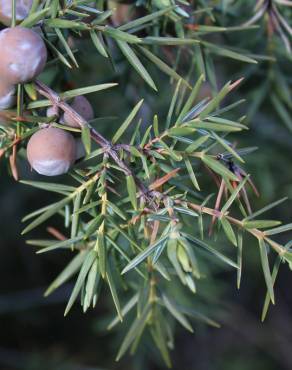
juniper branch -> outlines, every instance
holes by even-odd
[[[40,81],[36,79],[35,84],[36,90],[43,96],[47,98],[51,102],[53,106],[57,106],[70,116],[79,126],[82,129],[89,126],[91,137],[96,143],[104,149],[104,153],[105,151],[123,171],[127,176],[133,176],[136,184],[141,194],[140,195],[144,197],[148,197],[152,198],[152,192],[147,187],[133,172],[124,161],[120,159],[117,153],[114,145],[88,124],[88,122],[79,114],[65,101],[61,98],[59,94],[49,87]]]
[[[173,202],[180,205],[187,204],[187,206],[196,211],[200,213],[203,213],[216,218],[217,219],[224,217],[232,224],[240,228],[245,230],[254,236],[258,239],[266,240],[277,253],[282,256],[288,251],[276,242],[272,240],[265,235],[265,232],[255,228],[247,229],[244,226],[244,221],[240,220],[228,215],[228,212],[225,213],[219,210],[199,205],[191,202],[187,202],[182,200],[177,199]]]

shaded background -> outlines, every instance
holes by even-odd
[[[55,199],[53,195],[16,183],[6,176],[7,172],[5,165],[1,162],[0,204],[0,369],[19,370],[77,370],[102,369],[153,370],[165,368],[151,342],[144,341],[134,357],[128,355],[118,364],[113,359],[118,349],[123,332],[108,333],[105,329],[105,323],[110,314],[109,307],[111,303],[102,297],[96,309],[84,315],[76,304],[69,316],[63,319],[63,311],[72,287],[71,283],[65,285],[48,298],[42,298],[45,288],[63,267],[69,258],[63,251],[37,256],[33,248],[25,244],[25,239],[20,236],[22,228],[21,220],[23,216]],[[217,271],[202,287],[203,293],[208,293],[208,312],[223,326],[219,329],[211,328],[199,323],[194,323],[195,335],[188,334],[177,325],[173,363],[174,370],[262,370],[292,370],[292,300],[290,289],[292,276],[286,264],[281,268],[276,286],[276,306],[271,308],[265,323],[259,322],[265,294],[265,286],[257,246],[253,241],[247,240],[244,246],[244,262],[242,288],[238,292],[236,288],[236,274],[232,271]],[[291,166],[292,136],[267,101],[263,101],[250,118],[250,131],[235,137],[240,147],[257,145],[260,149],[247,158],[246,171],[250,173],[261,192],[260,199],[252,198],[252,207],[257,209],[286,195],[292,196],[292,175]],[[150,73],[160,81],[159,99],[151,95],[139,77],[129,71],[123,62],[117,64],[120,78],[104,65],[91,47],[84,45],[79,58],[82,73],[76,71],[63,73],[63,81],[56,78],[53,68],[43,78],[51,83],[67,84],[78,87],[117,80],[121,86],[112,91],[90,96],[97,117],[112,116],[124,117],[136,101],[145,96],[146,105],[144,113],[146,125],[148,115],[154,112],[166,112],[169,101],[169,86],[167,80],[149,65]],[[219,85],[235,76],[246,74],[240,63],[231,70],[220,59],[218,65]],[[288,200],[265,216],[271,219],[280,219],[284,222],[291,222],[292,202]],[[235,94],[232,100],[255,91],[260,81],[259,77],[247,81]],[[102,120],[97,127],[108,137],[119,124],[117,119],[114,125]],[[23,160],[20,164],[22,178],[38,179]],[[30,234],[30,238],[45,237],[47,231],[43,228]],[[249,108],[248,101],[237,113],[243,113]],[[47,224],[58,224],[58,219]],[[288,73],[287,80],[291,82]]]

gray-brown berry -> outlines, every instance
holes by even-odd
[[[62,129],[50,127],[42,129],[33,134],[28,143],[27,148],[27,158],[32,168],[41,175],[50,176],[54,176],[67,173],[70,168],[75,161],[76,157],[76,144],[73,135]]]
[[[16,0],[15,3],[16,7],[15,12],[16,18],[16,22],[18,23],[25,19],[29,14],[30,10],[32,6],[33,0]],[[0,22],[6,26],[10,26],[11,25],[12,17],[12,1],[10,0],[0,0]]]
[[[92,107],[89,101],[83,96],[76,96],[71,104],[71,107],[81,116],[88,122],[94,118],[94,112]],[[68,125],[72,127],[79,127],[79,126],[72,118],[69,114],[65,112],[63,118],[63,122]]]
[[[12,28],[6,28],[0,32],[0,48],[1,52],[0,65],[0,75],[2,79],[6,81],[6,83],[10,85],[29,82],[37,77],[43,70],[45,66],[47,58],[47,52],[45,44],[40,35],[33,31],[33,30],[21,27],[16,27]]]
[[[15,93],[15,88],[13,85],[9,85],[5,82],[0,80],[0,111],[3,110],[13,107],[13,104],[14,106],[16,100]]]

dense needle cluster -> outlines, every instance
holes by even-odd
[[[267,291],[262,318],[266,316],[270,304],[275,302],[274,288],[275,274],[282,263],[292,265],[291,243],[281,244],[277,238],[278,234],[292,229],[292,224],[282,225],[279,221],[262,219],[261,215],[283,201],[279,200],[255,212],[249,199],[252,193],[258,194],[250,175],[244,169],[246,157],[257,149],[236,144],[233,136],[248,128],[245,116],[240,117],[234,113],[243,100],[234,101],[242,80],[241,65],[247,66],[245,74],[251,78],[260,70],[259,63],[266,60],[270,73],[265,85],[274,79],[273,57],[246,51],[231,39],[238,32],[251,32],[254,28],[253,24],[269,11],[270,27],[291,33],[277,7],[292,4],[288,1],[257,1],[254,15],[244,26],[224,26],[225,19],[233,19],[240,6],[245,7],[246,2],[196,1],[194,5],[164,0],[134,4],[95,3],[50,1],[33,5],[29,0],[16,1],[14,11],[11,0],[0,0],[0,21],[7,27],[0,31],[0,158],[8,159],[7,164],[14,178],[19,179],[17,158],[25,158],[38,174],[48,176],[68,175],[66,184],[57,177],[54,182],[22,181],[29,185],[58,194],[61,198],[25,217],[25,234],[49,221],[52,216],[63,219],[57,228],[48,228],[52,239],[28,240],[42,252],[65,249],[72,259],[46,291],[47,296],[76,274],[77,279],[65,311],[66,315],[79,297],[84,312],[96,305],[104,288],[111,295],[116,316],[108,325],[110,330],[129,316],[133,318],[117,355],[118,360],[127,350],[134,351],[146,330],[170,367],[169,349],[173,348],[173,320],[193,332],[191,320],[198,319],[217,327],[217,323],[193,307],[193,294],[200,296],[200,283],[212,274],[215,261],[236,272],[238,288],[241,280],[244,241],[247,234],[258,248]],[[122,97],[134,103],[131,111],[121,120],[114,101],[109,100],[110,110],[120,118],[95,119],[96,111],[85,95],[116,87],[118,81]],[[77,88],[70,72],[86,61],[84,73],[94,72],[103,83]],[[225,64],[217,62],[221,58],[236,63],[235,68],[226,67],[229,83],[222,84],[218,77]],[[289,105],[289,90],[283,82],[281,92],[270,90],[273,101],[281,99]],[[166,96],[168,101],[157,114],[151,110],[159,98]],[[261,89],[261,95],[253,100],[253,110],[259,107],[266,91]],[[279,114],[288,122],[286,109],[277,104]],[[273,273],[270,268],[270,254],[277,256]],[[89,71],[90,53],[98,54]],[[140,90],[145,94],[147,102],[137,101]],[[213,234],[222,236],[224,243],[212,240]],[[110,72],[98,75],[104,63]],[[177,291],[185,298],[186,306],[181,305]],[[231,69],[235,69],[234,78],[229,78]],[[147,103],[147,115],[142,112]]]

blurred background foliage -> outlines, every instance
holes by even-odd
[[[19,236],[22,229],[21,218],[27,213],[52,201],[53,196],[42,191],[21,185],[4,175],[8,169],[0,162],[1,178],[0,199],[0,369],[47,370],[77,370],[102,369],[153,370],[166,368],[157,352],[145,339],[134,356],[127,356],[118,363],[112,361],[123,336],[123,331],[108,332],[105,327],[111,315],[111,302],[101,298],[96,309],[84,315],[76,305],[68,317],[63,318],[63,310],[72,289],[72,283],[66,284],[48,298],[42,298],[45,289],[67,261],[66,253],[60,252],[36,257],[33,248],[25,244],[25,239]],[[270,309],[266,322],[262,324],[260,320],[262,306],[266,292],[257,246],[253,239],[245,242],[242,288],[236,290],[236,274],[232,271],[223,271],[221,266],[212,266],[212,276],[206,281],[199,281],[200,297],[190,297],[208,314],[222,325],[220,329],[196,322],[193,336],[177,326],[173,355],[173,368],[177,370],[245,370],[249,369],[280,370],[290,370],[292,366],[291,346],[292,342],[292,298],[290,292],[291,274],[286,264],[281,270],[276,285],[276,306]],[[257,209],[286,195],[292,197],[291,151],[292,147],[291,55],[287,52],[280,38],[267,36],[267,15],[257,22],[261,27],[243,31],[210,33],[203,39],[214,44],[230,46],[237,50],[248,50],[249,55],[261,54],[257,65],[245,63],[205,51],[205,57],[209,64],[207,72],[206,94],[215,93],[226,81],[246,77],[238,90],[227,99],[232,102],[242,98],[247,100],[237,109],[246,115],[250,130],[242,134],[233,136],[239,147],[256,146],[260,149],[247,157],[245,167],[260,191],[260,198],[252,197],[252,208]],[[79,69],[57,71],[54,66],[46,71],[42,79],[60,89],[73,88],[107,82],[119,82],[119,87],[89,96],[97,117],[114,117],[118,118],[125,117],[136,102],[143,96],[145,100],[142,116],[145,128],[153,114],[158,112],[161,117],[167,113],[170,97],[176,84],[169,85],[169,78],[145,61],[145,65],[159,88],[157,95],[151,91],[116,50],[115,55],[116,72],[98,55],[90,40],[71,39],[80,49],[78,55]],[[224,27],[238,26],[249,20],[254,14],[254,1],[222,1],[193,1],[201,7],[214,6],[214,20],[205,12],[199,16],[194,16],[194,23]],[[291,222],[291,199],[269,212],[268,218]],[[95,126],[108,138],[117,127],[104,118],[96,121]],[[179,48],[165,47],[159,50],[160,57],[176,58]],[[22,178],[37,178],[23,161],[20,168]],[[178,300],[187,298],[181,294],[181,286],[173,285]],[[182,59],[179,71],[183,76],[189,73]],[[195,82],[200,72],[195,67],[191,79]],[[37,238],[45,237],[44,232],[38,230],[32,235]],[[284,11],[286,17],[291,20],[291,8],[287,7]],[[57,224],[58,220],[53,220],[51,225]]]

